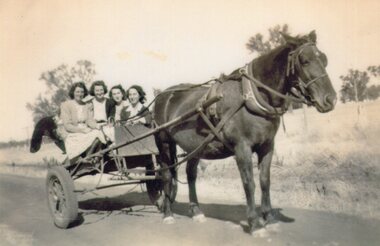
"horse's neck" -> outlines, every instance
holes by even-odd
[[[287,63],[287,56],[289,52],[283,48],[277,48],[268,54],[260,56],[251,62],[250,67],[253,76],[260,81],[275,90],[285,95],[288,91],[287,79],[286,75]],[[263,96],[274,106],[282,106],[284,100],[270,93],[265,93],[264,91]]]

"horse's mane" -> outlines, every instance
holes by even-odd
[[[268,63],[273,62],[279,66],[286,65],[287,59],[288,54],[291,49],[291,45],[286,43],[273,49],[268,52],[257,57],[251,61],[258,69],[262,69],[264,71],[269,69]],[[218,79],[222,82],[230,80],[234,80],[237,81],[241,79],[240,68],[233,70],[229,75],[222,73]],[[309,37],[305,36],[298,35],[293,39],[297,41],[297,47],[305,43],[310,42]]]

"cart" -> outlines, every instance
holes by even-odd
[[[106,148],[78,159],[75,163],[66,163],[49,167],[46,182],[46,190],[49,210],[55,225],[59,228],[67,229],[78,217],[78,206],[77,195],[117,186],[133,184],[145,184],[150,201],[160,208],[163,194],[163,182],[161,177],[161,173],[165,168],[160,168],[159,161],[159,152],[155,143],[154,134],[178,124],[195,115],[202,114],[203,110],[222,98],[221,94],[205,101],[198,107],[193,109],[181,116],[153,129],[149,129],[142,125],[127,126],[119,125],[114,127],[115,131],[115,143]],[[98,183],[93,187],[89,189],[75,189],[74,182],[82,177],[96,174],[100,174]],[[201,148],[184,157],[181,161],[174,164],[166,168],[174,168],[199,153]],[[170,196],[174,202],[177,190],[177,182],[176,177],[172,177],[172,184],[173,190]],[[104,174],[108,174],[111,184],[101,185],[101,180]]]

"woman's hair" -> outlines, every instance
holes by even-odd
[[[129,100],[129,92],[131,89],[135,89],[138,93],[139,95],[139,99],[140,103],[145,103],[146,101],[146,94],[142,88],[141,86],[137,85],[134,85],[130,86],[126,92],[126,95]]]
[[[89,93],[91,96],[95,96],[94,89],[95,91],[95,86],[102,86],[104,91],[104,95],[105,94],[108,92],[107,87],[105,84],[105,82],[100,80],[101,81],[97,81],[93,82],[90,88]]]
[[[112,101],[113,100],[112,95],[112,90],[117,89],[119,89],[121,92],[123,97],[121,98],[124,100],[126,99],[126,95],[125,91],[120,84],[118,85],[116,85],[111,88],[109,92],[109,97]]]
[[[85,82],[77,82],[75,83],[71,86],[71,87],[69,91],[69,97],[72,99],[74,99],[74,92],[77,87],[83,88],[84,92],[84,96],[85,98],[88,94],[88,91],[84,83]]]

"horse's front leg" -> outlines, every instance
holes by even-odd
[[[193,219],[194,221],[198,222],[202,222],[206,221],[205,217],[202,211],[200,210],[198,201],[197,197],[196,186],[197,172],[197,168],[199,163],[199,159],[195,158],[191,159],[187,162],[186,170],[189,191],[190,211],[190,215]]]
[[[261,209],[264,220],[268,222],[274,222],[274,217],[272,213],[272,209],[270,197],[270,170],[274,149],[274,141],[261,147],[257,153],[258,155],[258,164],[260,168],[260,184],[262,193],[261,202]]]
[[[255,185],[253,177],[252,156],[252,151],[250,146],[243,141],[242,141],[235,147],[235,151],[236,159],[237,163],[241,177],[245,193],[247,202],[247,215],[249,228],[249,232],[252,233],[254,229],[260,226],[259,218],[256,212],[255,202],[254,197],[255,189]]]

